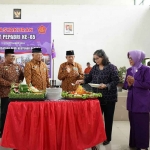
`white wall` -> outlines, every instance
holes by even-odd
[[[55,79],[57,79],[57,75],[59,66],[62,62],[66,61],[65,56],[65,51],[71,49],[75,50],[76,57],[76,61],[80,63],[85,69],[87,60],[92,63],[93,52],[98,49],[103,48],[109,56],[110,60],[114,64],[119,67],[124,65],[128,67],[128,61],[126,56],[128,51],[134,49],[140,49],[146,52],[147,57],[150,57],[150,41],[149,43],[150,35],[150,8],[142,6],[138,7],[133,7],[101,6],[94,6],[83,5],[79,6],[73,5],[58,6],[52,5],[0,5],[0,11],[1,9],[0,18],[0,22],[52,22],[52,37],[55,41],[55,48],[57,53],[57,57],[55,60]],[[74,22],[74,35],[63,35],[63,22]],[[13,20],[13,8],[22,8],[22,20]]]
[[[0,0],[0,4],[46,4],[61,5],[82,5],[86,4],[91,5],[95,4],[96,5],[134,5],[134,0],[31,0],[33,1],[29,0]],[[149,0],[144,0],[147,1]]]
[[[134,5],[134,0],[31,0],[33,1],[29,0],[0,0],[0,4],[42,4],[59,5],[112,5],[110,6],[114,5],[121,6],[119,5],[126,6],[130,6]],[[144,1],[141,5],[150,5],[150,0],[145,0]],[[137,6],[138,5],[144,0],[136,0],[135,0]]]
[[[150,5],[150,0],[145,0],[143,1],[145,2],[141,3],[143,0],[136,0],[136,5]]]

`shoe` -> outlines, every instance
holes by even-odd
[[[130,149],[135,149],[136,150],[136,146],[129,146]]]
[[[98,150],[96,146],[94,146],[90,149],[94,150]]]
[[[111,141],[107,141],[107,140],[103,142],[103,145],[108,145],[110,142]]]

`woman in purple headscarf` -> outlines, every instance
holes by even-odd
[[[148,150],[149,144],[149,122],[150,102],[150,68],[146,66],[142,65],[142,61],[145,57],[145,53],[142,51],[134,50],[129,52],[128,53],[128,57],[131,67],[127,69],[127,73],[124,85],[124,89],[128,89],[127,104],[127,110],[129,111],[130,131],[130,135],[129,146],[133,148],[135,147],[139,150],[144,149],[144,150]]]

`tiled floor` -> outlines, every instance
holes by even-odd
[[[98,145],[99,150],[130,150],[128,146],[129,134],[129,122],[127,121],[114,121],[113,129],[112,140],[110,144],[106,146],[104,146],[101,144]],[[8,149],[0,147],[0,150],[11,150],[13,149]],[[91,150],[90,148],[87,150]]]
[[[104,146],[101,144],[100,143],[97,147],[100,149],[98,150],[130,150],[129,146],[128,148],[129,134],[129,122],[127,121],[114,121],[113,127],[112,140],[109,145],[105,146]],[[87,149],[90,150],[92,149]]]

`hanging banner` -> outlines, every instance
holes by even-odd
[[[10,48],[14,49],[15,50],[16,58],[16,63],[20,64],[23,68],[24,67],[26,62],[30,61],[32,58],[32,49],[38,47],[42,48],[43,57],[42,62],[43,60],[46,64],[49,70],[49,77],[51,77],[51,23],[0,23],[0,63],[4,61],[4,53],[5,49]]]

